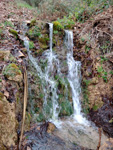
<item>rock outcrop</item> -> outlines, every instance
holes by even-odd
[[[15,60],[11,54],[10,51],[8,51],[2,50],[4,51],[0,51],[0,91],[0,149],[3,150],[10,149],[12,146],[12,148],[16,148],[18,143],[18,131],[20,131],[20,127],[22,118],[22,113],[23,95],[23,88],[22,84],[23,76],[21,70],[18,66],[17,61],[15,63]],[[13,63],[9,63],[10,61],[10,59]],[[14,62],[13,61],[14,59]]]

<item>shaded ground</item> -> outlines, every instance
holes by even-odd
[[[98,127],[102,128],[105,133],[107,133],[108,136],[113,138],[113,103],[111,99],[111,102],[108,98],[104,98],[105,104],[99,109],[96,112],[92,110],[90,112],[90,118],[94,123],[95,121],[95,123]]]

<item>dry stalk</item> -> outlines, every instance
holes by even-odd
[[[23,114],[23,118],[22,123],[21,132],[19,144],[19,150],[21,150],[21,146],[23,135],[24,129],[25,119],[26,111],[27,101],[28,91],[28,87],[27,74],[26,68],[25,67],[23,68],[24,72],[24,101]]]
[[[99,149],[101,145],[101,131],[102,133],[101,128],[98,128],[99,136],[99,140],[97,148],[97,150],[99,150]]]

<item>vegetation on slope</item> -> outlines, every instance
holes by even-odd
[[[71,1],[65,0],[32,0],[23,0],[26,1],[29,5],[37,7],[38,14],[39,12],[41,18],[48,20],[56,20],[58,18],[63,18],[65,16],[69,18],[71,17],[72,18],[76,20],[84,22],[85,20],[90,19],[88,18],[94,14],[97,14],[102,12],[104,10],[110,7],[110,5],[113,5],[113,1],[111,0],[69,0]]]

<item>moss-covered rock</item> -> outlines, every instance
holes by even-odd
[[[48,48],[48,44],[49,38],[47,34],[43,35],[45,36],[39,38],[39,45],[41,49],[47,49]]]
[[[54,21],[53,24],[53,29],[56,30],[63,30],[64,28],[60,22],[56,21]]]
[[[3,71],[4,76],[8,78],[9,80],[18,81],[16,82],[21,82],[23,77],[22,78],[22,73],[18,66],[16,64],[12,63],[8,65],[8,67],[7,65]]]
[[[17,31],[13,29],[9,29],[9,32],[15,36],[17,40],[19,37],[18,36],[18,32]]]
[[[35,26],[36,22],[36,19],[32,19],[29,25],[29,27]]]

